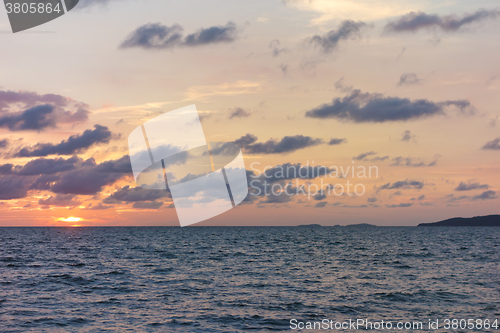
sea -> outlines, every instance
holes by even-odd
[[[500,320],[500,228],[488,227],[142,227],[0,228],[0,332],[321,332],[328,331],[441,332],[500,331],[493,327],[495,319]],[[360,320],[368,321],[373,326],[352,328],[338,325]],[[470,325],[477,322],[473,329],[457,325],[445,329],[446,319],[451,326],[454,319]],[[420,322],[424,325],[398,330],[394,325]],[[392,329],[381,328],[381,321],[392,324]],[[437,321],[439,326],[432,329],[428,325]]]

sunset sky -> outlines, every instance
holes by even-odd
[[[0,11],[0,154],[0,226],[110,226],[179,225],[170,195],[137,188],[131,171],[127,138],[133,129],[155,116],[195,103],[208,142],[234,142],[241,146],[249,177],[263,170],[290,164],[297,168],[313,164],[335,170],[348,167],[377,166],[378,177],[360,179],[356,177],[299,179],[273,179],[278,184],[323,184],[323,189],[348,182],[365,186],[365,195],[341,195],[249,196],[241,206],[197,225],[293,225],[311,223],[327,225],[363,223],[382,225],[414,225],[459,216],[499,214],[500,174],[500,6],[497,1],[437,1],[265,0],[246,1],[82,0],[74,10],[51,22],[13,35],[5,9]]]

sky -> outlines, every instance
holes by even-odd
[[[169,192],[137,187],[131,170],[127,138],[133,130],[151,118],[195,103],[207,141],[235,143],[242,149],[251,194],[238,207],[195,225],[202,226],[272,226],[305,224],[340,225],[367,223],[379,225],[413,225],[459,216],[467,217],[499,213],[500,173],[500,44],[500,7],[496,1],[373,1],[283,0],[249,1],[81,0],[74,10],[46,24],[13,35],[5,10],[0,10],[0,170],[0,226],[179,226],[176,210]],[[265,180],[281,190],[303,188],[297,192],[257,193]],[[290,171],[329,170],[320,174],[292,175]],[[376,169],[369,177],[357,172]]]

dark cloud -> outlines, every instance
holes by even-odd
[[[0,140],[0,148],[4,148],[8,147],[9,144],[9,140],[7,139],[4,139]]]
[[[399,86],[412,85],[419,84],[421,83],[421,79],[414,73],[405,73],[401,75],[399,81],[397,85]]]
[[[222,42],[227,43],[235,41],[237,36],[237,28],[234,22],[229,22],[224,26],[215,26],[208,28],[199,30],[195,33],[191,34],[186,37],[184,41],[184,45],[189,46],[198,46],[202,45],[220,43]]]
[[[263,143],[257,143],[249,144],[243,147],[245,152],[251,154],[284,154],[293,152],[300,149],[317,145],[323,143],[323,140],[307,136],[299,135],[294,136],[286,136],[279,140],[271,139]]]
[[[235,144],[243,149],[245,153],[252,154],[285,154],[293,152],[297,150],[324,143],[322,139],[314,138],[307,136],[300,135],[292,136],[286,136],[279,140],[271,139],[265,142],[261,143],[256,142],[258,138],[254,135],[249,133],[236,140],[219,146],[212,149],[212,154],[218,155],[219,154],[230,155],[235,154],[234,147],[235,149],[234,143]]]
[[[155,201],[162,198],[170,198],[170,192],[166,190],[144,189],[146,188],[137,187],[131,188],[130,186],[126,186],[118,190],[110,196],[104,200],[104,203],[129,202],[134,202]]]
[[[338,44],[341,40],[353,40],[361,38],[362,29],[368,26],[363,22],[359,21],[355,22],[351,20],[344,20],[337,29],[331,30],[322,36],[316,35],[309,39],[310,43],[319,47],[320,47],[323,52],[328,53],[332,52],[333,50],[337,48]]]
[[[176,24],[169,27],[158,23],[149,23],[138,28],[130,34],[124,42],[120,46],[120,48],[131,48],[136,47],[146,49],[169,49],[182,46],[189,47],[200,46],[210,44],[223,43],[227,43],[235,41],[237,37],[237,27],[232,21],[223,26],[215,26],[199,30],[196,32],[183,37],[183,29],[180,25]]]
[[[375,197],[371,197],[366,200],[370,203],[374,203],[378,201],[379,200]]]
[[[230,111],[229,119],[237,118],[241,118],[248,117],[251,115],[249,111],[242,109],[244,108],[237,107],[231,110]]]
[[[51,128],[56,127],[58,123],[79,123],[87,120],[90,113],[87,109],[88,105],[74,101],[68,98],[59,95],[51,94],[40,95],[33,92],[0,91],[0,127],[7,128],[12,131],[29,130],[41,131],[47,128]],[[69,106],[73,111],[66,110]]]
[[[129,35],[126,40],[121,43],[120,48],[130,48],[137,47],[147,49],[163,49],[172,48],[181,44],[182,42],[182,35],[183,29],[179,24],[175,24],[170,27],[157,23],[149,23],[138,28]]]
[[[362,153],[357,156],[352,158],[354,160],[356,160],[360,161],[364,160],[369,156],[376,155],[377,153],[373,151],[368,152]]]
[[[437,159],[427,164],[423,160],[419,158],[415,158],[398,156],[392,159],[393,162],[389,165],[394,166],[398,166],[419,167],[429,167],[436,166],[437,164]]]
[[[104,186],[112,184],[123,177],[132,174],[129,156],[124,156],[117,160],[107,161],[96,165],[93,159],[85,161],[82,166],[74,170],[62,173],[55,180],[48,177],[41,176],[36,183],[38,189],[44,188],[48,187],[52,192],[60,194],[69,194],[92,195],[101,192]]]
[[[36,106],[21,112],[9,113],[0,117],[0,127],[7,128],[12,131],[31,130],[42,130],[48,127],[56,127],[56,121],[53,112],[55,108],[51,105],[43,105]]]
[[[344,143],[345,143],[348,141],[344,138],[333,138],[327,143],[330,145],[338,145]]]
[[[389,22],[385,27],[385,32],[415,32],[421,29],[428,28],[440,29],[446,32],[453,32],[458,30],[465,25],[486,20],[487,19],[494,19],[500,15],[500,11],[496,10],[487,10],[483,9],[471,14],[465,14],[460,18],[455,15],[440,16],[436,14],[428,14],[421,12],[411,12],[392,22]]]
[[[486,143],[482,148],[482,149],[487,150],[500,150],[500,137]]]
[[[359,123],[368,122],[405,121],[437,115],[445,115],[446,108],[453,106],[463,113],[473,113],[474,109],[469,102],[464,100],[448,101],[437,103],[422,99],[413,101],[405,98],[393,97],[385,97],[380,94],[363,93],[359,90],[355,90],[343,98],[336,98],[329,104],[323,104],[316,108],[306,112],[306,117],[323,119],[334,118],[343,121],[351,121]]]
[[[409,179],[402,181],[397,181],[393,183],[389,183],[385,184],[378,188],[378,190],[382,190],[403,189],[411,189],[409,188],[416,189],[421,189],[424,187],[424,183],[419,181],[413,180],[407,180]]]
[[[31,178],[27,177],[8,175],[10,176],[0,176],[0,200],[7,200],[18,199],[26,197],[30,186]]]
[[[39,199],[38,203],[43,206],[48,206],[69,207],[74,207],[79,205],[82,203],[73,195],[59,194],[55,196],[51,196],[47,199]]]
[[[15,166],[11,164],[0,165],[0,200],[8,200],[21,198],[25,197],[30,190],[45,191],[50,191],[58,195],[50,199],[42,199],[45,205],[56,205],[57,201],[64,201],[60,198],[69,198],[69,196],[64,197],[63,195],[94,195],[101,191],[105,185],[109,185],[124,177],[132,174],[129,156],[126,155],[119,159],[96,164],[93,158],[86,160],[81,159],[76,156],[66,159],[62,158],[54,159],[44,159],[44,158],[33,160],[22,166]]]
[[[80,134],[71,136],[66,140],[61,141],[59,144],[43,143],[36,144],[32,147],[25,147],[15,154],[16,157],[35,157],[53,155],[70,155],[82,152],[95,145],[101,143],[109,143],[112,136],[111,132],[109,131],[107,127],[99,125],[94,125],[94,130],[87,130]]]
[[[320,201],[326,199],[327,197],[324,193],[323,191],[322,191],[317,194],[313,196],[314,200]]]
[[[455,191],[467,191],[481,189],[489,189],[490,186],[487,184],[474,183],[470,183],[460,182],[460,183],[455,189]]]
[[[55,159],[45,159],[43,158],[29,161],[28,163],[21,167],[21,166],[14,168],[14,172],[19,175],[23,175],[27,176],[32,175],[53,174],[66,171],[72,170],[76,168],[77,164],[83,163],[83,160],[77,157],[78,156],[74,156],[68,159],[61,158]]]
[[[322,208],[326,206],[327,204],[327,202],[325,201],[321,202],[320,202],[315,205],[315,208]]]
[[[492,190],[487,190],[489,191],[484,191],[484,192],[478,195],[472,197],[472,200],[486,200],[499,198],[496,196],[496,192]]]
[[[12,164],[2,164],[4,165],[0,165],[0,174],[3,175],[11,174],[13,173],[13,169],[14,165]]]

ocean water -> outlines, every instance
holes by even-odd
[[[454,318],[500,318],[500,228],[332,227],[200,227],[194,228],[139,227],[135,228],[0,228],[0,332],[157,332],[271,332],[290,331],[290,320],[307,321],[359,319],[402,321]]]

